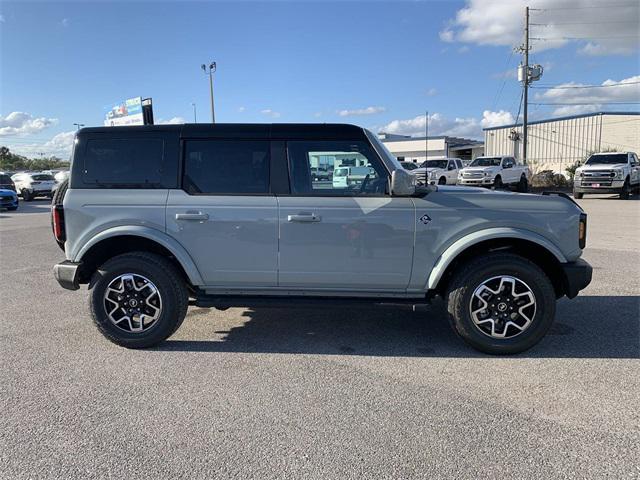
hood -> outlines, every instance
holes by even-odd
[[[8,189],[0,188],[0,194],[5,195],[7,194],[16,195],[16,192],[12,191],[14,190]]]
[[[620,169],[624,168],[628,164],[624,163],[620,163],[618,164],[598,164],[584,165],[578,168],[576,171],[584,171],[603,170],[603,169],[607,170]]]
[[[437,186],[437,191],[443,193],[455,194],[458,193],[469,193],[491,195],[496,195],[500,196],[509,195],[528,195],[509,191],[499,190],[495,190],[495,191],[480,187],[459,186],[447,186],[443,185],[441,186]]]

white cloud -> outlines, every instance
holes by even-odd
[[[162,119],[161,119],[154,123],[159,124],[182,124],[186,123],[186,121],[184,117],[179,116],[175,116],[168,120]]]
[[[279,118],[281,115],[281,113],[273,110],[271,109],[264,109],[259,112],[264,115],[269,116],[272,118]]]
[[[312,115],[316,118],[320,118],[322,116],[322,112],[316,112]]]
[[[445,135],[475,138],[482,138],[482,128],[507,124],[514,122],[513,116],[508,112],[504,111],[495,112],[487,110],[483,112],[483,118],[479,120],[473,117],[463,118],[448,118],[440,113],[434,113],[429,115],[429,136]],[[425,115],[420,115],[410,119],[400,120],[395,120],[380,128],[380,131],[388,133],[418,136],[425,134]]]
[[[437,95],[437,92],[438,93],[436,88],[430,88],[426,91],[426,95],[430,97]]]
[[[579,52],[588,55],[631,54],[638,49],[638,31],[640,27],[640,2],[627,2],[608,9],[604,2],[600,3],[595,0],[482,0],[466,0],[466,4],[440,33],[440,39],[446,43],[457,42],[498,46],[515,46],[522,42],[525,5],[532,7],[530,14],[532,44],[534,51],[540,51],[565,45],[570,42],[576,42],[580,45]]]
[[[38,157],[42,154],[46,157],[56,156],[64,160],[68,159],[71,153],[76,131],[60,132],[47,141],[13,145],[10,140],[6,143],[10,150],[18,154],[33,158]]]
[[[241,107],[238,107],[237,111],[239,112],[237,113],[242,113],[246,111],[246,107],[242,106],[240,106]]]
[[[456,51],[461,54],[468,53],[470,50],[471,49],[467,46],[465,45],[461,47]]]
[[[370,106],[365,108],[355,109],[347,110],[349,109],[340,110],[337,112],[339,116],[343,117],[350,116],[357,116],[370,115],[380,113],[385,111],[386,109],[385,107],[377,106]]]
[[[571,82],[559,85],[534,95],[534,103],[564,103],[568,105],[559,106],[554,110],[553,115],[569,115],[592,112],[601,109],[612,102],[640,102],[640,74],[618,81],[609,79],[602,82],[601,87],[588,87],[581,83]],[[570,105],[578,103],[582,105]]]
[[[8,114],[7,116],[0,115],[0,137],[5,136],[11,136],[15,135],[22,136],[39,132],[58,123],[58,120],[54,118],[38,117],[34,117],[30,114],[16,111]]]
[[[65,28],[69,26],[70,22],[71,21],[67,18],[63,18],[60,23]]]

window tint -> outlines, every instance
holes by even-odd
[[[361,141],[319,141],[315,142],[299,141],[292,141],[287,143],[287,149],[290,168],[292,194],[345,196],[364,195],[384,195],[387,189],[388,175],[381,162],[369,145]],[[322,176],[314,175],[315,171],[325,172]]]
[[[11,178],[7,175],[4,174],[0,175],[0,183],[3,184],[10,184],[12,183]]]
[[[186,142],[183,187],[188,194],[265,194],[269,192],[269,141],[211,140],[190,140]]]
[[[53,181],[54,179],[54,177],[52,175],[48,174],[34,174],[33,176],[32,174],[32,179],[36,181]]]
[[[157,138],[127,138],[115,139],[88,139],[84,161],[84,182],[114,185],[150,186],[160,184],[164,151],[164,140]]]
[[[455,160],[456,164],[458,169],[462,169],[463,167],[462,161],[460,160]]]

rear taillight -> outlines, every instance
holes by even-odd
[[[55,238],[57,242],[64,243],[65,239],[64,210],[62,205],[52,205],[52,219],[53,233]]]
[[[587,214],[581,212],[579,222],[579,245],[580,249],[584,249],[586,247],[587,227]]]

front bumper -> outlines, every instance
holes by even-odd
[[[592,269],[591,265],[581,258],[573,262],[562,264],[565,280],[565,293],[568,298],[573,298],[577,296],[579,292],[588,286],[592,279]]]
[[[0,208],[17,208],[19,204],[19,201],[17,197],[11,197],[5,196],[7,197],[0,197]]]
[[[457,183],[460,185],[479,186],[488,185],[492,185],[494,181],[491,177],[483,177],[481,178],[459,178]]]
[[[62,287],[69,290],[79,290],[79,273],[82,263],[71,262],[67,260],[55,265],[53,269],[55,278]]]
[[[617,193],[624,187],[624,180],[606,180],[598,181],[594,180],[592,181],[580,181],[574,182],[574,192],[583,193]]]

